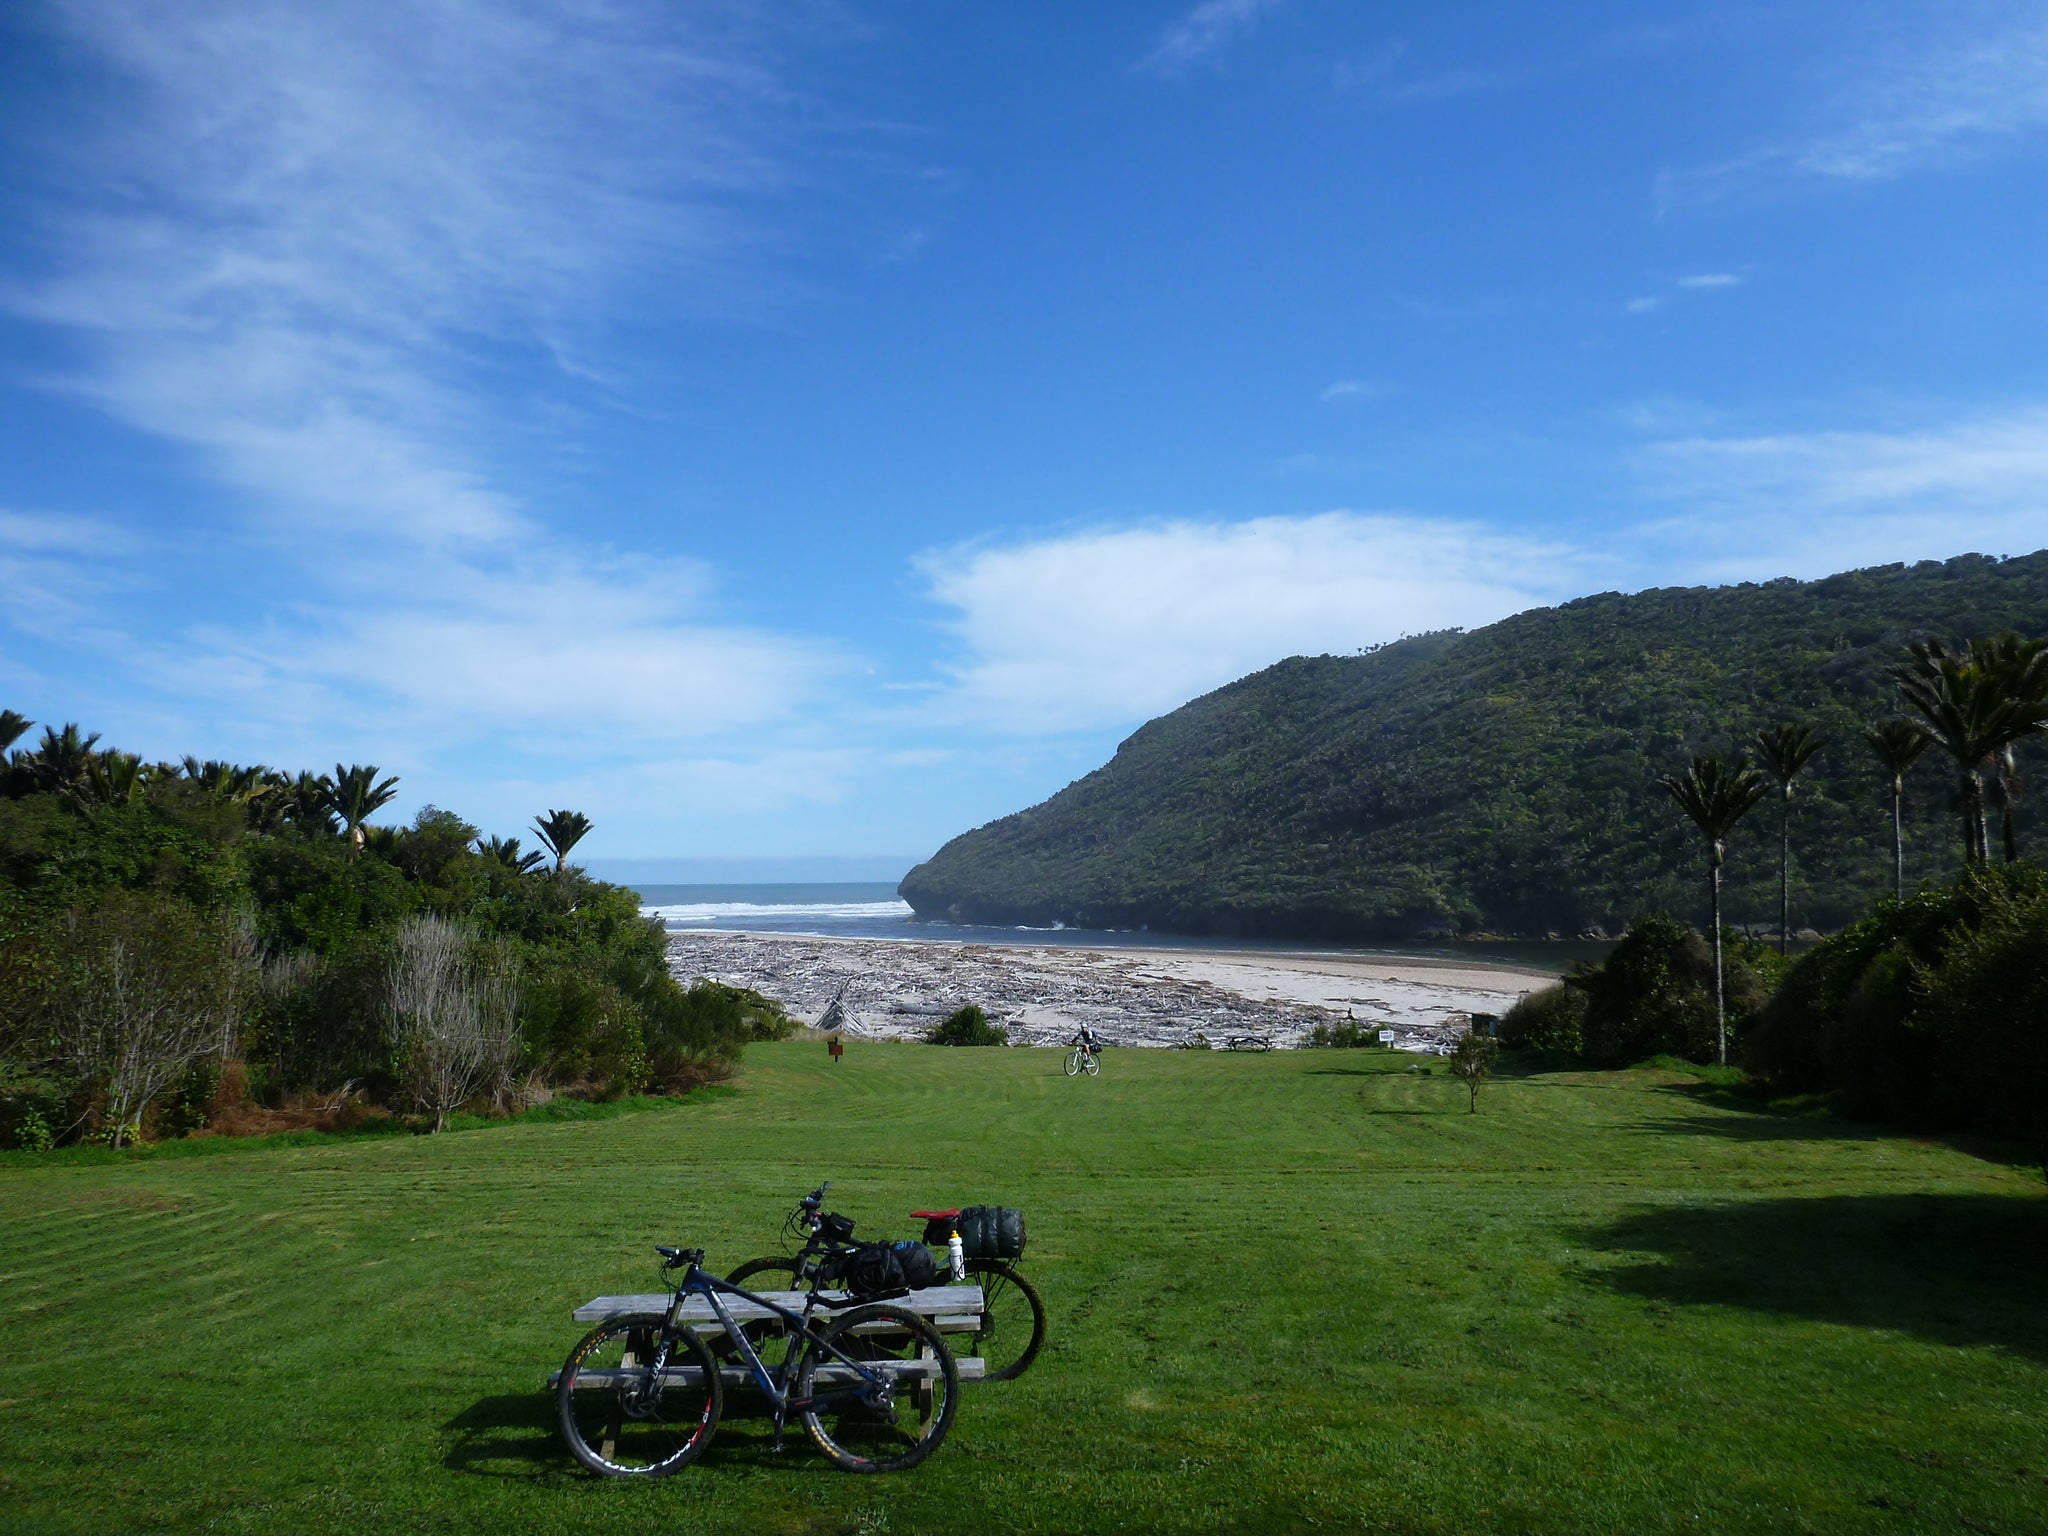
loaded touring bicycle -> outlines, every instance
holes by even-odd
[[[936,1254],[951,1254],[957,1242],[958,1258],[949,1278],[979,1286],[982,1300],[971,1330],[956,1340],[984,1362],[980,1380],[1005,1381],[1018,1377],[1034,1362],[1046,1339],[1046,1312],[1038,1291],[1015,1266],[1025,1248],[1023,1213],[1006,1207],[976,1206],[956,1209],[914,1211],[909,1214],[926,1222],[922,1241]],[[793,1255],[753,1258],[727,1275],[728,1284],[753,1283],[769,1278],[786,1279],[792,1287],[836,1279],[834,1255],[850,1241],[852,1225],[841,1217],[820,1214],[827,1183],[802,1200],[784,1222],[785,1236],[803,1244]],[[934,1277],[920,1273],[904,1277],[906,1283],[930,1283]],[[767,1336],[779,1326],[772,1318],[760,1326]],[[905,1253],[921,1244],[890,1245]],[[910,1253],[913,1266],[923,1262]]]
[[[578,1460],[593,1472],[616,1477],[657,1477],[676,1471],[701,1457],[719,1425],[728,1379],[757,1388],[768,1404],[779,1452],[788,1419],[799,1421],[819,1450],[845,1471],[882,1472],[914,1467],[942,1443],[957,1411],[962,1373],[936,1319],[900,1301],[908,1287],[870,1287],[858,1273],[849,1292],[814,1288],[801,1296],[757,1294],[703,1270],[704,1251],[660,1247],[664,1277],[683,1271],[665,1310],[613,1310],[606,1303],[656,1301],[660,1298],[599,1298],[578,1314],[602,1314],[601,1322],[573,1349],[554,1382],[561,1433]],[[870,1261],[874,1245],[847,1245],[842,1268]],[[939,1291],[942,1306],[972,1305],[963,1286],[952,1300]]]

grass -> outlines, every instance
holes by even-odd
[[[1064,1079],[1055,1053],[851,1044],[840,1066],[809,1042],[753,1047],[735,1092],[602,1120],[514,1124],[476,1135],[278,1141],[205,1156],[0,1164],[0,1527],[11,1530],[968,1532],[1128,1530],[1891,1531],[2048,1530],[2048,1209],[2037,1172],[1841,1121],[1744,1109],[1697,1077],[1667,1071],[1502,1073],[1468,1115],[1461,1083],[1376,1052],[1110,1052],[1100,1079]],[[702,1243],[722,1265],[773,1250],[781,1213],[821,1177],[868,1236],[914,1234],[911,1207],[983,1200],[1021,1205],[1054,1324],[1049,1351],[1021,1382],[971,1390],[947,1445],[916,1473],[866,1480],[835,1472],[799,1441],[777,1459],[758,1420],[729,1423],[704,1463],[660,1484],[618,1487],[581,1476],[560,1447],[541,1383],[579,1333],[567,1312],[596,1292],[653,1289],[652,1242]]]

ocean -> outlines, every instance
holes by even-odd
[[[638,884],[643,913],[661,918],[671,931],[731,931],[855,938],[1075,947],[1254,951],[1503,962],[1561,971],[1574,959],[1599,959],[1611,945],[1571,941],[1347,946],[1329,943],[1182,936],[1139,929],[1120,930],[956,924],[917,920],[889,881],[768,884]]]

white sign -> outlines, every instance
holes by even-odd
[[[1378,1039],[1383,1044],[1392,1043],[1395,1037],[1395,1031],[1390,1028],[1383,1028],[1378,1031]]]

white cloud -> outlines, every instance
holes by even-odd
[[[1511,86],[1521,78],[1520,74],[1494,69],[1459,67],[1428,73],[1415,73],[1411,68],[1407,43],[1394,39],[1359,61],[1341,60],[1333,67],[1332,84],[1338,94],[1355,98],[1377,108],[1392,109],[1459,98]]]
[[[404,11],[212,0],[116,7],[58,0],[56,21],[103,74],[103,110],[54,127],[47,146],[62,191],[44,213],[54,272],[6,290],[15,311],[71,333],[85,361],[63,384],[121,420],[185,446],[245,509],[246,566],[268,561],[294,600],[267,606],[239,586],[209,596],[210,626],[173,644],[90,638],[159,685],[191,696],[260,699],[266,714],[410,720],[433,741],[476,732],[589,730],[680,742],[759,725],[807,698],[844,663],[827,648],[717,622],[709,571],[689,560],[625,557],[554,533],[505,483],[502,460],[534,423],[503,415],[549,369],[563,392],[587,390],[617,352],[613,331],[654,282],[670,311],[743,302],[738,272],[753,252],[747,200],[775,188],[778,84],[746,61],[758,51],[733,12],[567,0],[508,6],[456,0]],[[0,527],[0,557],[17,569],[39,527],[14,515]]]
[[[928,554],[920,563],[933,598],[956,612],[951,626],[965,654],[949,671],[954,687],[933,708],[1003,731],[1022,733],[1122,724],[1144,719],[1290,654],[1344,652],[1412,632],[1481,624],[1579,590],[1590,561],[1556,546],[1467,525],[1396,515],[1338,512],[1227,523],[1169,522],[1145,527],[1099,530],[1003,546],[971,546]]]
[[[1649,313],[1661,308],[1665,302],[1663,298],[1655,296],[1641,296],[1629,300],[1625,307],[1627,312],[1631,314]]]
[[[1384,380],[1364,379],[1344,379],[1332,382],[1321,391],[1319,398],[1326,404],[1349,402],[1362,403],[1386,399],[1399,392],[1398,386]]]
[[[1176,77],[1195,65],[1216,60],[1236,40],[1253,32],[1280,0],[1204,0],[1165,28],[1134,68],[1164,78]]]
[[[1676,287],[1688,290],[1713,290],[1737,287],[1743,280],[1738,274],[1722,273],[1705,273],[1681,277],[1677,281]]]
[[[2048,407],[2031,407],[1902,431],[1838,430],[1746,436],[1694,436],[1655,442],[1639,452],[1636,465],[1653,495],[1687,504],[1687,515],[1645,528],[1645,539],[1694,551],[1706,564],[1700,575],[1819,575],[1863,564],[1948,556],[1969,550],[2012,555],[2048,546]]]
[[[1900,40],[1853,66],[1852,79],[1814,112],[1807,126],[1712,167],[1660,173],[1654,191],[1661,206],[1709,200],[1758,184],[1791,180],[1878,181],[1949,164],[2048,129],[2048,28],[2035,5],[2009,8],[2014,19],[1998,29],[1961,38]]]

